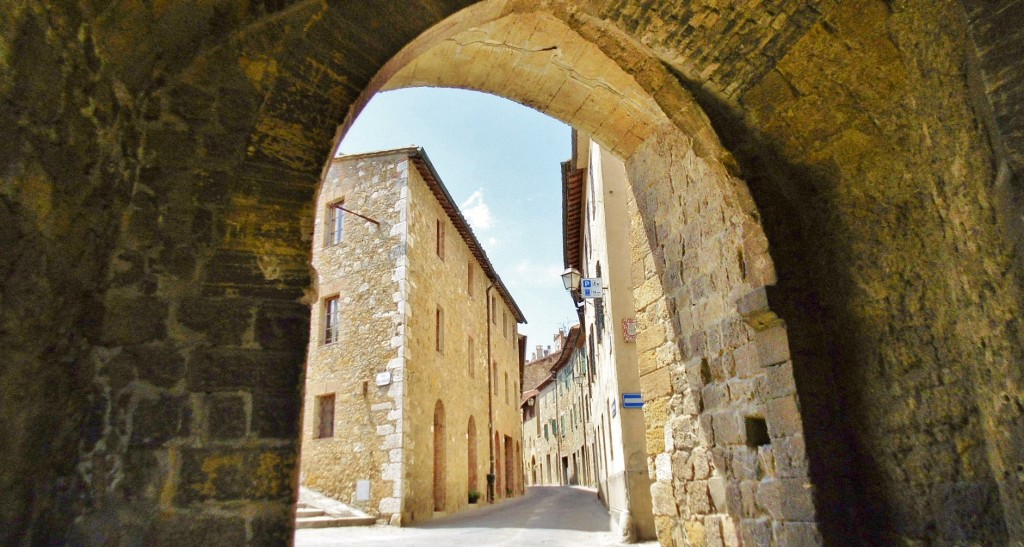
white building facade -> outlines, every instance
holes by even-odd
[[[573,158],[563,166],[564,235],[566,266],[578,269],[584,278],[601,279],[604,296],[582,299],[578,292],[574,298],[582,303],[581,315],[587,355],[591,366],[589,420],[594,430],[593,462],[600,496],[609,508],[613,525],[625,539],[656,539],[652,508],[646,446],[646,427],[642,408],[623,408],[623,398],[638,397],[641,391],[635,344],[625,329],[636,318],[632,290],[629,234],[628,183],[623,162],[583,136],[574,134]]]

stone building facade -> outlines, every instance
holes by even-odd
[[[307,368],[301,468],[301,483],[394,524],[408,524],[465,508],[471,492],[486,493],[488,474],[496,475],[494,495],[500,498],[521,493],[521,431],[517,424],[522,345],[516,327],[523,317],[422,150],[413,148],[338,157],[331,163],[320,190],[313,236],[317,302],[313,307]]]
[[[560,332],[555,336],[556,346],[551,354],[526,364],[524,378],[530,387],[522,393],[522,399],[525,478],[530,485],[570,485],[595,486],[593,451],[593,427],[589,425],[590,406],[589,401],[590,373],[579,325],[575,325],[566,333]]]
[[[595,431],[598,487],[609,508],[615,528],[626,538],[654,539],[656,535],[651,505],[649,465],[645,444],[647,433],[643,409],[623,407],[624,395],[641,393],[635,338],[627,338],[623,326],[635,318],[631,273],[630,224],[633,220],[627,205],[629,185],[623,163],[588,138],[573,131],[573,157],[562,165],[564,254],[566,267],[576,268],[586,278],[602,279],[603,296],[584,299],[578,289],[571,294],[580,307],[587,350],[593,366],[589,403]]]

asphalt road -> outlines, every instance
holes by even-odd
[[[403,528],[384,526],[297,530],[295,538],[296,547],[319,547],[343,545],[372,545],[441,547],[450,545],[479,546],[586,546],[619,545],[610,530],[608,513],[598,500],[592,490],[568,487],[529,487],[525,497]]]

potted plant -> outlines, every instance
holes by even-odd
[[[481,496],[480,492],[474,489],[468,492],[468,500],[469,504],[477,504],[477,503]]]

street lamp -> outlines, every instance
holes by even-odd
[[[576,268],[568,267],[561,275],[561,276],[565,290],[570,291],[576,291],[579,287],[582,275]]]

